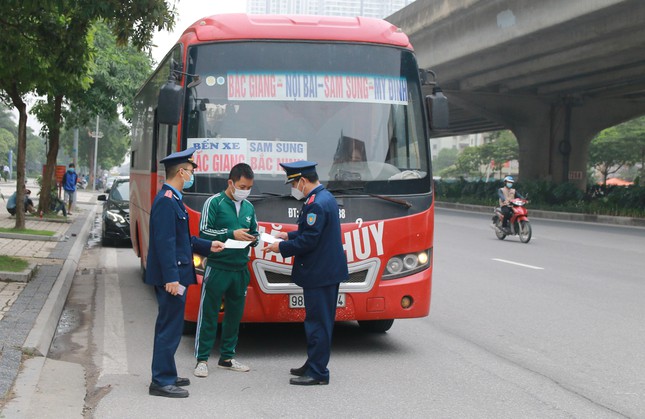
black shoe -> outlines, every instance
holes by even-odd
[[[182,388],[178,387],[174,385],[161,386],[153,383],[151,383],[149,387],[149,393],[150,395],[166,397],[173,398],[185,398],[189,396],[188,391]]]
[[[189,378],[178,377],[175,383],[175,386],[181,387],[188,386],[190,385],[190,381]]]
[[[329,382],[329,380],[320,380],[307,376],[300,376],[302,377],[291,378],[289,383],[292,385],[300,385],[304,386],[317,385],[327,385]]]
[[[291,368],[290,370],[290,374],[296,376],[300,377],[304,376],[307,370],[307,364],[304,364],[304,365],[298,368]]]

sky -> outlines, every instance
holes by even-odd
[[[165,55],[177,41],[186,28],[201,18],[215,14],[226,13],[242,13],[246,12],[246,0],[176,0],[175,5],[178,13],[175,22],[175,30],[172,32],[165,31],[156,33],[152,42],[157,46],[152,49],[152,56],[158,64]]]

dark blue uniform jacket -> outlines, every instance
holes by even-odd
[[[165,183],[154,200],[150,216],[150,236],[146,270],[145,283],[152,285],[163,286],[167,283],[178,281],[185,286],[196,283],[195,271],[193,264],[193,252],[205,256],[210,253],[211,241],[191,236],[189,230],[189,220],[187,211],[182,201],[172,188]]]
[[[298,219],[298,231],[288,232],[289,240],[280,242],[279,246],[281,255],[285,257],[295,256],[292,272],[292,279],[298,285],[304,288],[312,288],[336,284],[348,280],[347,260],[342,244],[338,205],[333,195],[321,185],[311,191],[306,198]]]

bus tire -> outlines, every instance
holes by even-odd
[[[368,320],[358,321],[359,325],[364,331],[372,333],[384,333],[388,331],[393,325],[394,319],[387,319],[383,320]]]

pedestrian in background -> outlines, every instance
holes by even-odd
[[[62,180],[62,184],[63,186],[65,199],[68,203],[68,207],[67,214],[72,216],[72,208],[75,201],[76,193],[76,186],[78,182],[78,176],[75,171],[75,167],[74,163],[70,163],[68,169],[64,174]]]
[[[31,191],[28,189],[26,189],[24,195],[24,209],[25,213],[29,213],[34,214],[36,211],[34,204],[30,197]],[[17,206],[16,202],[17,198],[17,190],[8,198],[6,206],[7,210],[11,215],[15,215]]]
[[[218,367],[240,372],[248,372],[251,368],[240,363],[234,358],[238,340],[239,326],[244,310],[247,288],[250,281],[250,275],[248,267],[249,248],[239,249],[226,249],[220,253],[210,255],[207,260],[202,288],[195,343],[195,355],[197,363],[193,374],[198,377],[208,377],[208,359],[216,338],[220,306],[223,296],[226,309],[223,317]],[[230,239],[252,242],[252,246],[257,245],[257,221],[253,205],[247,199],[253,185],[254,173],[247,163],[239,163],[232,168],[229,174],[227,189],[211,197],[205,202],[201,216],[200,227],[200,238],[223,241]]]
[[[196,282],[195,271],[193,263],[193,253],[207,256],[212,252],[218,252],[224,249],[223,243],[190,236],[188,213],[183,203],[181,190],[192,186],[194,179],[194,170],[197,166],[192,159],[195,148],[190,148],[184,151],[174,153],[159,161],[166,167],[166,181],[154,200],[150,216],[149,248],[146,268],[145,283],[153,285],[159,308],[155,326],[154,346],[152,361],[152,381],[149,387],[149,394],[163,397],[182,398],[190,396],[188,391],[180,387],[190,385],[190,379],[178,377],[174,356],[179,344],[183,330],[183,318],[186,296],[185,289]]]
[[[338,294],[339,284],[348,279],[347,261],[342,242],[338,205],[333,195],[320,184],[314,162],[299,161],[291,163],[281,163],[287,174],[287,184],[291,184],[291,195],[298,200],[305,198],[297,223],[297,231],[277,233],[277,237],[283,240],[267,246],[264,250],[278,252],[285,258],[293,256],[292,278],[295,284],[302,287],[306,314],[304,325],[307,341],[307,360],[303,366],[291,369],[290,373],[297,377],[289,379],[292,385],[325,385],[329,383],[329,371],[327,367],[329,361]]]

